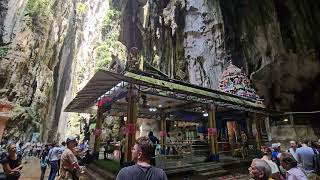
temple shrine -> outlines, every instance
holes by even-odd
[[[239,96],[244,97],[262,104],[262,102],[259,98],[255,91],[252,87],[250,81],[243,70],[234,65],[233,65],[231,61],[229,65],[224,72],[223,72],[219,82],[219,89],[223,92],[224,92]]]

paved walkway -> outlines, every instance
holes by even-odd
[[[28,163],[24,164],[26,163],[23,163],[23,168],[21,174],[20,180],[39,180],[40,178],[41,173],[40,166],[40,161],[39,159],[35,157],[31,157],[31,159],[28,159]],[[50,172],[50,167],[47,167],[46,173],[44,179],[47,180]],[[82,180],[89,180],[89,178],[85,175],[80,178]],[[2,171],[2,165],[0,165],[0,171]],[[56,180],[58,180],[58,177],[56,177]],[[22,161],[24,162],[24,160]]]

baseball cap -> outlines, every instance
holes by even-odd
[[[73,141],[76,141],[76,137],[72,136],[71,136],[66,139],[66,143]]]
[[[276,148],[280,147],[281,145],[281,143],[274,143],[271,145],[273,149]]]

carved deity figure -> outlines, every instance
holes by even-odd
[[[127,69],[130,70],[138,70],[139,68],[140,60],[139,53],[139,49],[136,47],[132,47],[130,51],[129,57],[127,61]]]

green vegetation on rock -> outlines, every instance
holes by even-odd
[[[111,56],[115,51],[119,49],[121,45],[120,45],[118,40],[120,28],[120,12],[116,10],[111,7],[107,12],[104,18],[104,24],[105,32],[106,32],[104,36],[106,37],[104,41],[99,43],[97,47],[97,52],[99,59],[97,63],[96,69],[101,69],[106,68],[111,61]]]
[[[28,2],[26,8],[26,14],[30,15],[31,16],[42,15],[46,15],[51,11],[49,10],[50,4],[50,0],[28,0]]]
[[[87,5],[81,2],[78,2],[76,5],[76,12],[81,15],[85,14],[87,10]]]
[[[0,47],[0,59],[4,58],[7,54],[9,49],[10,48],[4,47]]]

